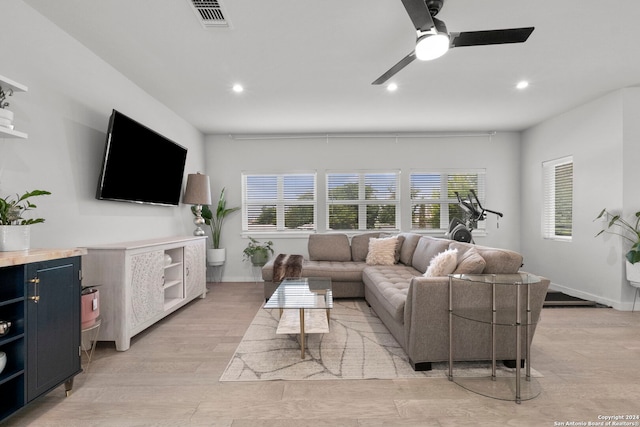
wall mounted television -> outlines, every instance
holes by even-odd
[[[102,166],[97,191],[96,198],[102,200],[111,200],[169,206],[179,205],[186,159],[187,149],[121,113],[114,109],[110,118]]]

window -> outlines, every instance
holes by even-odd
[[[243,193],[242,214],[243,231],[247,232],[262,231],[270,231],[277,232],[303,230],[308,231],[316,230],[317,218],[316,173],[264,174],[242,174]]]
[[[399,171],[384,171],[382,172],[332,172],[327,174],[327,222],[329,230],[399,230]]]
[[[552,239],[571,240],[572,234],[572,220],[573,184],[573,160],[572,155],[559,159],[543,162],[542,166],[543,182],[543,207],[542,232],[544,238]]]
[[[456,218],[466,223],[466,218],[464,212],[460,206],[456,195],[457,191],[463,199],[467,199],[471,189],[475,192],[481,204],[484,204],[485,190],[485,170],[449,170],[445,171],[434,171],[412,172],[410,178],[411,206],[411,230],[447,230],[451,219]],[[483,222],[479,222],[479,228],[484,228]]]

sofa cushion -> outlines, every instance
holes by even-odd
[[[365,261],[368,253],[369,247],[369,238],[376,238],[380,237],[380,233],[375,232],[373,233],[368,233],[356,235],[352,237],[351,242],[351,261],[363,262]]]
[[[309,235],[308,246],[309,258],[313,261],[351,261],[351,250],[348,238],[346,234],[330,233],[325,234],[313,234]]]
[[[458,255],[458,263],[453,273],[456,274],[478,274],[482,273],[486,265],[485,261],[475,248],[471,248],[461,255],[463,256]]]
[[[456,248],[459,252],[459,258],[462,259],[470,249],[475,249],[485,262],[485,266],[481,273],[502,274],[510,274],[518,272],[522,264],[523,259],[522,255],[514,251],[509,250],[483,246],[460,242],[452,241],[449,248]]]
[[[369,292],[375,294],[377,300],[383,305],[385,310],[399,323],[404,323],[404,309],[411,278],[416,276],[418,273],[414,268],[400,264],[389,266],[367,266],[363,271],[363,280]]]
[[[457,263],[457,249],[448,249],[433,257],[424,275],[426,277],[442,277],[452,273],[456,269]]]
[[[435,238],[427,236],[421,236],[414,252],[411,265],[422,273],[425,273],[433,257],[449,248],[450,240]]]
[[[521,254],[510,250],[476,246],[476,249],[485,261],[486,263],[485,267],[482,273],[503,274],[508,274],[517,273],[522,265],[523,258]]]
[[[399,236],[404,238],[404,242],[400,248],[399,261],[407,266],[411,266],[415,249],[421,237],[420,235],[413,233],[400,233]]]
[[[305,277],[331,277],[333,282],[362,282],[362,276],[364,268],[367,266],[365,262],[359,262],[321,261],[303,261],[302,276]]]
[[[395,258],[397,243],[397,237],[388,237],[386,238],[370,238],[369,243],[369,250],[366,259],[366,263],[369,265],[392,265],[396,263]]]

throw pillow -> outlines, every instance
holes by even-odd
[[[381,238],[392,237],[396,237],[397,239],[395,254],[395,264],[399,263],[400,259],[401,251],[403,244],[405,240],[405,236],[399,235],[390,235],[386,233],[381,233],[379,237]]]
[[[441,277],[453,273],[457,265],[457,249],[448,249],[436,255],[432,258],[426,271],[422,276],[429,277]]]
[[[366,264],[371,265],[391,265],[395,264],[395,254],[397,242],[397,237],[391,237],[387,238],[370,238],[369,243],[369,247],[366,259]]]
[[[458,274],[478,274],[482,273],[486,265],[486,261],[484,259],[475,248],[471,248],[466,251],[460,258],[457,266],[453,273]]]

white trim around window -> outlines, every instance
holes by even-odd
[[[398,231],[400,227],[400,170],[380,170],[338,171],[334,170],[326,172],[326,219],[327,229],[333,231],[372,230]]]
[[[481,204],[484,205],[485,195],[486,169],[431,169],[429,170],[412,170],[410,176],[411,210],[411,230],[415,232],[446,232],[452,219],[457,218],[466,224],[466,219],[456,196],[456,191],[464,200],[469,197],[470,190],[474,190]],[[483,221],[477,223],[478,230],[485,230],[485,225]]]
[[[282,173],[256,173],[242,172],[242,233],[292,233],[301,232],[308,233],[317,231],[317,176],[316,171],[310,172]]]
[[[541,221],[543,238],[564,241],[572,241],[573,203],[573,156],[567,156],[562,158],[546,161],[542,163],[543,193],[543,201],[542,217]]]

